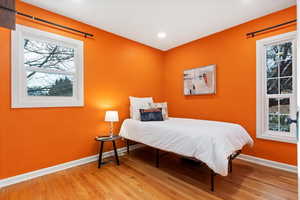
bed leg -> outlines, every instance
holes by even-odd
[[[232,173],[232,159],[230,155],[229,162],[229,173]]]
[[[212,169],[211,171],[211,178],[210,176],[211,180],[211,190],[213,193],[215,188],[214,179],[215,175],[216,175],[214,171]]]
[[[231,173],[232,171],[232,156],[230,155],[228,159],[228,173]]]
[[[127,144],[127,154],[129,155],[130,142],[127,138],[126,142]]]
[[[159,149],[156,149],[156,167],[159,168]]]

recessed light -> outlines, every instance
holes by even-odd
[[[166,37],[168,35],[164,32],[159,32],[157,35],[158,38],[162,39]]]

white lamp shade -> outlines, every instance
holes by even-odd
[[[118,111],[106,111],[105,117],[105,121],[108,122],[115,122],[119,121]]]

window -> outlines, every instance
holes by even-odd
[[[257,137],[260,138],[295,143],[297,140],[296,129],[296,125],[287,123],[287,118],[296,118],[297,109],[296,104],[296,32],[292,32],[257,41]]]
[[[83,106],[83,42],[81,41],[42,31],[20,25],[17,25],[16,30],[12,34],[12,108],[37,107],[52,107],[75,106]]]

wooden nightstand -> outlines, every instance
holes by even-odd
[[[113,145],[115,156],[115,160],[116,158],[117,165],[120,165],[118,155],[116,146],[115,141],[121,139],[121,136],[116,135],[114,136],[100,136],[95,138],[96,141],[100,142],[99,161],[98,159],[98,168],[100,168],[102,163],[102,158],[104,143],[107,142],[111,141]]]

